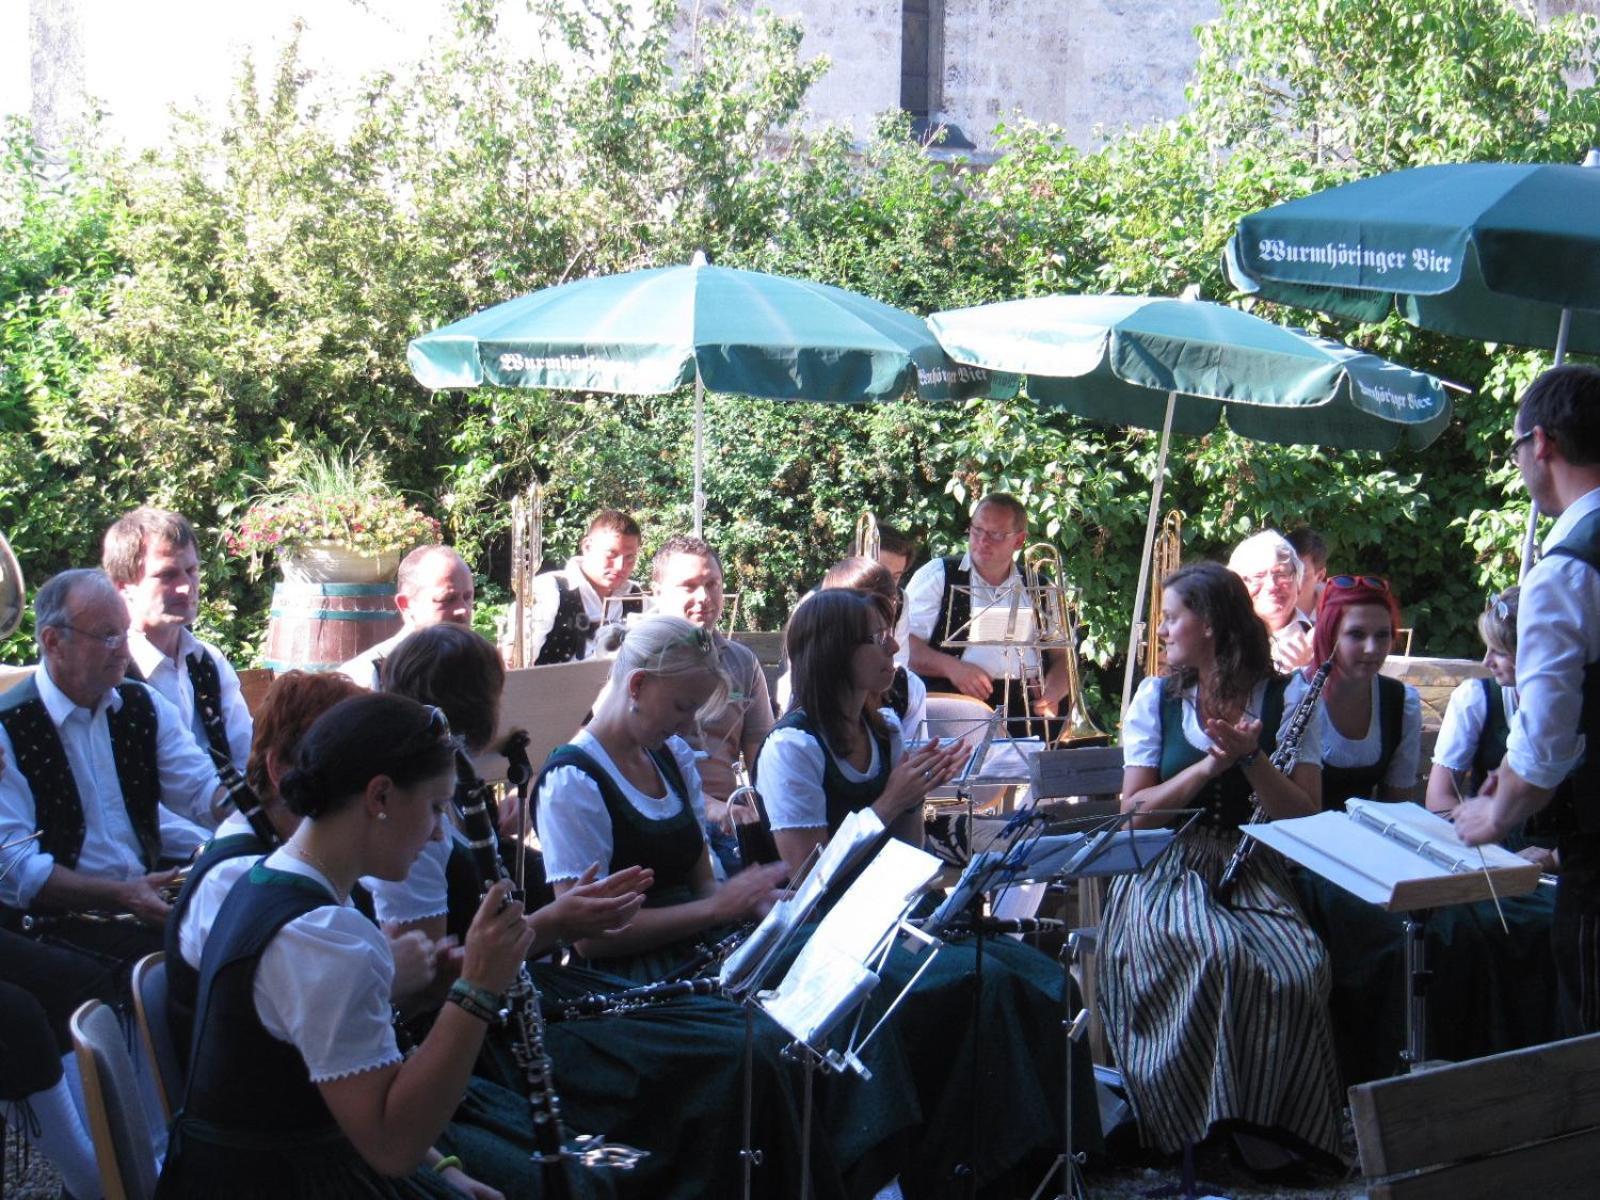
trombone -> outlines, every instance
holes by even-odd
[[[535,476],[524,493],[513,497],[511,516],[511,583],[513,598],[510,616],[510,665],[514,668],[529,666],[527,649],[531,643],[533,620],[533,582],[542,565],[543,549],[543,509],[542,486]]]
[[[1094,725],[1088,714],[1082,687],[1077,646],[1078,605],[1068,602],[1064,585],[1059,582],[1065,578],[1059,552],[1053,544],[1037,543],[1024,550],[1022,568],[1025,588],[1035,615],[1035,645],[1039,650],[1060,649],[1067,680],[1065,711],[1058,713],[1064,728],[1053,744],[1064,747],[1109,743],[1111,737]],[[1035,696],[1029,694],[1030,705]]]

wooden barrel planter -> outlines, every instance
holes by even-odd
[[[278,672],[291,670],[328,671],[400,631],[402,623],[395,601],[395,583],[284,582],[274,586],[264,658],[266,667]]]

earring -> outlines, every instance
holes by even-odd
[[[634,715],[639,714],[640,708],[636,700],[630,703],[629,712]]]
[[[386,821],[388,818],[388,813],[385,811],[380,811],[377,815],[377,819],[381,821]]]

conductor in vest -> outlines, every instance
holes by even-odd
[[[946,643],[972,640],[974,633],[988,641],[987,631],[974,628],[973,613],[1008,610],[1013,594],[1025,584],[1015,558],[1028,539],[1026,513],[1019,500],[1007,493],[992,493],[979,500],[970,517],[967,553],[934,558],[916,571],[905,590],[909,609],[910,668],[925,680],[929,692],[957,692],[992,705],[1003,704],[1011,719],[1012,734],[1026,736],[1028,722],[1020,713],[1055,719],[1068,688],[1069,675],[1062,650],[1041,652],[1022,642],[1017,648],[996,644],[959,646]],[[1028,676],[1038,681],[1036,694],[1030,699],[1027,681]],[[1028,594],[1022,591],[1020,608],[1030,609]]]
[[[1522,581],[1517,626],[1519,708],[1511,722],[1505,757],[1476,796],[1455,809],[1455,827],[1469,845],[1500,840],[1538,812],[1542,830],[1558,834],[1560,871],[1552,933],[1563,1012],[1570,1034],[1600,1032],[1600,369],[1569,364],[1545,372],[1528,387],[1520,402],[1507,452],[1540,510],[1557,518],[1544,543],[1544,555]]]
[[[126,602],[130,616],[128,677],[145,682],[176,707],[181,720],[203,750],[230,761],[243,773],[251,748],[253,725],[236,672],[216,646],[198,639],[189,628],[198,615],[200,573],[197,541],[189,522],[179,513],[143,506],[124,515],[109,527],[103,540],[102,566]]]
[[[101,570],[75,569],[54,576],[35,595],[35,623],[41,663],[33,675],[0,698],[0,747],[7,767],[0,777],[0,845],[39,834],[10,850],[0,888],[1,920],[17,928],[25,911],[38,915],[53,939],[126,963],[163,945],[160,928],[170,908],[161,891],[176,875],[168,866],[189,859],[222,814],[227,797],[209,756],[202,752],[170,703],[143,683],[123,679],[128,662],[128,611],[117,589]]]

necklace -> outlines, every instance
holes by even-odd
[[[285,844],[284,849],[294,857],[316,869],[332,886],[341,903],[347,898],[334,881],[334,874],[323,860],[301,844],[291,842]]]

